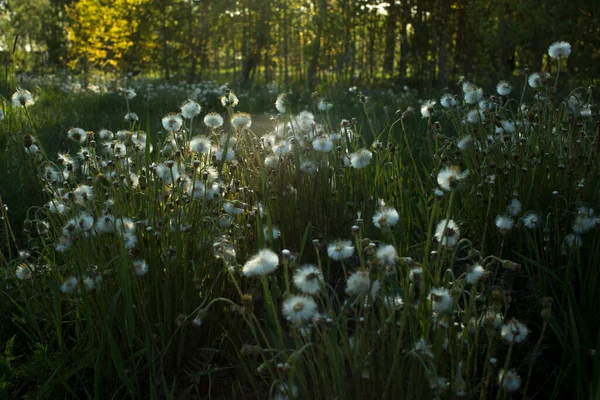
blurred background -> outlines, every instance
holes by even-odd
[[[367,85],[371,87],[401,88],[405,85],[423,92],[442,89],[463,75],[482,85],[525,75],[525,67],[532,72],[547,69],[547,46],[558,39],[572,43],[573,52],[562,75],[564,87],[597,82],[600,75],[600,0],[419,0],[391,1],[369,0],[220,0],[0,0],[0,57],[3,63],[11,62],[18,76],[49,74],[77,74],[84,78],[96,72],[110,78],[117,76],[139,76],[189,82],[212,80],[219,82],[235,82],[244,86],[274,83],[285,88],[300,87]]]

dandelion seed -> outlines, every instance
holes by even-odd
[[[467,135],[459,140],[457,143],[457,148],[458,146],[459,150],[463,151],[467,150],[470,145],[473,141],[473,137],[471,135]]]
[[[589,118],[592,117],[593,114],[591,108],[591,106],[592,105],[588,104],[582,107],[580,111],[580,115],[585,118]]]
[[[440,100],[440,104],[445,108],[450,108],[456,106],[457,103],[453,95],[449,93],[445,93],[441,98]]]
[[[110,233],[114,232],[114,216],[110,215],[104,215],[100,217],[99,217],[96,223],[96,231],[99,233]]]
[[[218,163],[220,163],[224,158],[224,161],[230,161],[234,159],[235,155],[235,153],[233,149],[228,148],[226,155],[224,152],[224,148],[218,148],[215,152],[215,156]]]
[[[496,227],[500,230],[500,232],[504,234],[507,233],[513,228],[514,224],[514,220],[510,217],[506,215],[498,215],[495,220],[495,223]]]
[[[148,272],[149,268],[149,267],[146,261],[139,259],[141,260],[137,260],[133,261],[133,265],[136,275],[140,276],[144,275]]]
[[[291,152],[292,150],[292,146],[290,142],[284,141],[280,141],[280,142],[273,146],[272,149],[274,153],[280,156],[282,156]]]
[[[320,136],[313,140],[312,145],[314,150],[320,152],[326,153],[330,152],[333,148],[333,143],[328,136]]]
[[[434,356],[431,350],[431,346],[430,345],[426,343],[425,339],[421,338],[415,342],[414,349],[414,351],[428,358],[433,358]]]
[[[530,229],[534,229],[540,226],[541,223],[539,215],[531,211],[530,210],[523,218],[523,223],[526,228]]]
[[[123,95],[127,100],[131,100],[136,97],[137,94],[134,89],[130,88],[123,88],[119,90],[122,96]]]
[[[565,241],[568,247],[572,248],[573,247],[581,248],[583,245],[583,238],[579,235],[575,235],[577,234],[570,233],[565,237]]]
[[[580,207],[578,211],[577,216],[574,221],[572,227],[574,234],[580,235],[586,233],[592,229],[596,228],[596,219],[594,211],[585,207]]]
[[[514,124],[512,121],[504,120],[502,121],[501,122],[502,130],[508,134],[512,134],[516,132],[516,129]]]
[[[129,112],[124,116],[124,120],[127,122],[139,121],[139,118],[137,114],[133,112]]]
[[[68,293],[66,294],[73,292],[76,288],[78,284],[78,280],[76,277],[72,276],[63,281],[63,282],[61,286],[61,291],[64,293]]]
[[[237,113],[232,117],[231,122],[233,127],[237,130],[250,128],[252,121],[250,114],[244,113]]]
[[[566,58],[570,55],[571,51],[571,46],[568,42],[562,41],[557,41],[549,46],[548,51],[549,56],[554,59],[561,59]]]
[[[372,158],[372,153],[366,149],[361,149],[351,154],[350,155],[350,162],[352,167],[356,169],[361,169],[366,167],[370,162]]]
[[[181,113],[184,119],[192,119],[196,116],[201,112],[201,106],[193,100],[189,100],[183,104],[181,108]]]
[[[502,96],[506,96],[510,94],[512,90],[512,87],[508,82],[504,81],[500,81],[497,85],[496,89],[498,94]]]
[[[273,155],[266,157],[264,163],[265,161],[265,166],[272,169],[277,167],[279,164],[279,156]]]
[[[454,189],[458,186],[459,182],[463,180],[469,176],[469,169],[461,172],[457,166],[447,166],[442,169],[438,174],[437,179],[438,184],[440,188],[446,191],[450,191]]]
[[[442,245],[450,247],[454,247],[458,241],[459,236],[460,232],[458,225],[452,220],[448,220],[444,219],[437,224],[434,235],[437,241],[441,243]]]
[[[354,248],[349,240],[337,240],[328,246],[327,251],[329,257],[337,261],[341,261],[351,257],[354,253]]]
[[[26,263],[22,263],[17,266],[15,273],[16,277],[20,280],[26,280],[31,278],[34,270],[34,267],[27,264]]]
[[[274,226],[271,227],[272,233],[272,238],[273,240],[277,240],[280,236],[280,232],[279,228],[278,228]],[[270,240],[271,238],[271,234],[270,236],[268,226],[265,226],[263,230],[264,236],[267,239],[265,240]]]
[[[466,104],[476,104],[480,102],[482,100],[483,96],[483,89],[472,85],[468,86],[467,85],[467,90],[464,90],[465,88],[463,85],[464,98]]]
[[[429,293],[428,299],[432,302],[432,308],[435,313],[439,314],[448,313],[452,311],[453,305],[453,300],[448,289],[444,288],[432,288]]]
[[[529,332],[527,326],[514,318],[507,323],[502,326],[501,333],[502,338],[509,343],[520,343],[524,341],[528,335]]]
[[[528,78],[528,83],[530,87],[535,89],[540,87],[543,85],[541,77],[539,73],[532,73]]]
[[[373,219],[373,223],[376,227],[381,229],[386,226],[391,227],[395,225],[399,220],[399,215],[397,211],[393,208],[389,207],[382,207],[374,214]]]
[[[322,98],[318,103],[318,109],[323,112],[326,112],[330,110],[333,106],[333,104],[331,103],[325,102]]]
[[[294,284],[302,293],[310,295],[316,295],[320,291],[323,278],[320,270],[315,266],[311,264],[306,264],[308,265],[303,265],[297,268],[294,273],[293,280]]]
[[[73,128],[69,130],[67,134],[69,138],[77,142],[82,144],[86,142],[87,138],[87,135],[85,131],[81,128]]]
[[[376,253],[376,257],[383,265],[388,266],[394,266],[399,258],[397,254],[396,250],[393,245],[383,245],[377,249]]]
[[[314,124],[314,116],[311,112],[307,111],[301,111],[296,118],[296,122],[299,129],[304,132],[309,132]]]
[[[370,293],[372,297],[376,296],[380,289],[380,284],[379,280],[375,280],[371,286],[371,280],[369,275],[369,271],[357,271],[352,273],[347,281],[345,292],[350,296],[364,296]]]
[[[432,100],[428,100],[422,104],[420,109],[422,117],[423,118],[428,118],[432,116],[436,102]]]
[[[207,155],[210,152],[211,148],[211,141],[207,138],[203,136],[199,136],[194,138],[190,141],[190,150],[195,153],[203,154]]]
[[[88,201],[92,200],[94,196],[93,187],[86,185],[80,185],[72,192],[75,197],[76,202],[82,204],[86,203]]]
[[[223,107],[229,107],[227,106],[235,107],[239,104],[239,100],[233,91],[228,91],[228,93],[227,93],[221,97],[221,103]]]
[[[172,113],[162,118],[162,124],[165,130],[172,133],[174,132],[178,132],[181,128],[183,124],[183,120],[180,114]]]
[[[475,109],[470,111],[467,114],[467,121],[472,124],[478,123],[481,122],[485,122],[486,120],[485,116],[482,110],[479,110]]]
[[[312,174],[316,172],[318,168],[316,163],[310,160],[305,160],[301,162],[301,170],[306,173],[311,174]]]
[[[166,161],[168,162],[159,164],[156,168],[156,174],[164,183],[169,184],[173,184],[177,181],[180,176],[179,168],[177,164],[172,161]]]
[[[518,199],[514,198],[513,198],[509,204],[507,208],[507,211],[510,216],[515,217],[519,214],[520,214],[522,210],[522,206],[520,201]]]
[[[34,104],[34,100],[33,97],[29,91],[22,89],[17,89],[15,93],[11,96],[11,100],[14,106],[17,107],[21,106],[22,107],[28,107]]]
[[[277,98],[275,104],[275,106],[278,112],[282,114],[286,113],[285,101],[286,99],[286,94],[282,93]]]
[[[273,272],[277,269],[279,263],[279,259],[276,253],[275,253],[269,249],[262,249],[254,256],[249,260],[245,264],[242,271],[245,276],[249,278],[257,276],[262,276],[267,275]]]
[[[228,214],[231,215],[239,215],[243,213],[244,209],[240,207],[236,207],[232,202],[226,202],[223,206],[224,211]]]
[[[91,291],[95,289],[96,287],[96,280],[93,278],[89,276],[84,276],[83,279],[83,283],[87,291]]]
[[[204,124],[208,127],[214,129],[218,128],[222,126],[224,121],[222,116],[220,114],[213,112],[207,114],[204,118]]]
[[[476,264],[472,266],[470,271],[466,273],[466,280],[469,284],[474,285],[479,281],[484,274],[485,272],[484,268],[480,265]]]
[[[508,392],[513,392],[518,390],[521,386],[521,378],[515,370],[500,370],[498,377],[498,381],[502,389]]]

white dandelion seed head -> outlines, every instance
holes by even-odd
[[[482,100],[483,96],[483,89],[472,85],[471,85],[469,86],[468,86],[466,92],[464,85],[463,87],[464,99],[465,103],[470,104],[476,104],[480,102]]]
[[[437,241],[441,243],[442,245],[450,247],[454,247],[458,241],[460,235],[460,231],[458,226],[453,219],[448,220],[444,219],[445,220],[440,221],[436,226],[434,235]]]
[[[312,145],[314,150],[318,152],[329,153],[333,148],[333,143],[331,139],[327,136],[320,136],[313,140]]]
[[[539,215],[532,211],[528,211],[525,215],[522,220],[525,227],[529,229],[533,229],[537,228],[541,225],[541,221]]]
[[[498,375],[498,381],[501,386],[501,388],[507,392],[513,392],[518,390],[521,386],[521,378],[515,370],[501,370]]]
[[[431,301],[433,311],[438,314],[448,313],[452,311],[454,302],[447,288],[432,288],[429,293],[428,299]]]
[[[192,152],[200,154],[204,154],[206,155],[210,152],[211,148],[211,142],[207,137],[201,136],[197,136],[191,140],[189,145]]]
[[[277,97],[275,104],[275,106],[278,112],[282,114],[286,113],[286,109],[285,105],[286,95],[284,92]]]
[[[167,161],[157,165],[156,169],[156,173],[159,178],[166,184],[173,184],[177,181],[180,176],[179,168],[177,164],[171,161]]]
[[[294,324],[301,324],[309,322],[317,315],[317,304],[311,297],[305,296],[292,295],[283,302],[282,309],[284,317],[290,322]]]
[[[26,280],[31,278],[32,274],[35,269],[35,267],[26,263],[22,263],[17,266],[15,273],[16,277],[20,280]]]
[[[347,240],[340,239],[335,241],[328,246],[327,250],[328,256],[334,260],[339,261],[344,260],[351,257],[354,253],[354,248],[351,242]]]
[[[272,233],[272,238],[273,240],[277,240],[280,236],[281,232],[279,228],[275,226],[273,226],[271,227]],[[265,226],[263,230],[264,235],[265,239],[270,240],[271,240],[271,236],[269,232],[268,226]]]
[[[216,159],[217,163],[220,163],[224,158],[224,161],[231,161],[233,160],[235,156],[235,152],[233,149],[229,148],[227,150],[226,156],[224,152],[225,151],[222,147],[217,149],[214,152]]]
[[[196,102],[192,100],[187,100],[181,107],[181,115],[186,119],[191,119],[200,114],[201,110],[201,106]]]
[[[137,113],[132,112],[128,112],[124,117],[124,120],[127,122],[139,121],[139,117],[138,117]]]
[[[396,250],[394,246],[389,244],[385,245],[379,247],[376,252],[376,257],[383,265],[390,266],[394,266],[399,258]]]
[[[496,217],[495,222],[496,227],[500,230],[501,233],[506,233],[510,231],[514,226],[514,219],[507,215],[501,214]]]
[[[223,206],[224,211],[228,214],[231,215],[239,215],[243,213],[244,209],[240,207],[238,207],[231,202],[226,202]]]
[[[485,272],[484,268],[480,265],[478,264],[474,264],[471,269],[466,275],[466,280],[469,284],[474,285],[479,281],[484,274]]]
[[[420,110],[423,119],[424,118],[428,118],[432,116],[436,102],[433,100],[429,100],[422,103]]]
[[[171,113],[162,118],[161,122],[165,130],[169,132],[178,132],[181,128],[183,124],[183,120],[180,114],[175,113]]]
[[[306,264],[299,267],[294,271],[293,280],[294,285],[299,289],[302,293],[310,295],[316,295],[321,289],[323,278],[320,269],[314,265],[310,264]]]
[[[16,107],[28,107],[34,105],[34,100],[32,95],[29,91],[19,88],[11,97],[12,104]]]
[[[72,293],[76,288],[78,284],[78,279],[74,276],[72,276],[63,281],[63,282],[61,286],[61,291],[64,293]]]
[[[535,72],[537,73],[532,73],[528,78],[528,83],[530,87],[535,89],[541,87],[543,84],[542,79],[539,73]]]
[[[315,173],[318,169],[317,165],[314,161],[308,160],[303,160],[301,163],[301,170],[306,173],[311,174]]]
[[[575,246],[575,247],[580,248],[583,246],[583,238],[579,235],[573,234],[575,233],[570,233],[564,239],[567,246],[571,248]]]
[[[204,123],[207,127],[215,129],[220,127],[222,126],[224,121],[222,116],[216,112],[212,112],[207,114],[204,118]]]
[[[485,116],[482,110],[474,109],[467,113],[467,121],[472,124],[478,123],[481,122],[485,122],[486,120]]]
[[[270,156],[265,157],[264,163],[267,168],[272,168],[270,169],[276,168],[279,164],[279,156],[274,155],[270,155]]]
[[[496,89],[498,94],[502,96],[506,96],[511,93],[512,89],[512,87],[508,82],[504,81],[501,81],[497,84]]]
[[[527,337],[529,332],[527,326],[523,323],[515,319],[512,319],[507,323],[502,326],[501,331],[501,337],[509,343],[520,343],[524,341]]]
[[[289,154],[292,150],[292,146],[291,142],[283,140],[276,144],[272,147],[272,151],[276,154],[280,156],[287,154]]]
[[[399,214],[394,208],[388,207],[382,207],[374,214],[373,219],[373,223],[376,227],[381,229],[385,226],[390,227],[394,226],[399,220]]]
[[[440,103],[444,108],[450,108],[456,106],[457,102],[453,95],[449,93],[445,93],[445,94],[441,96]]]
[[[457,148],[458,146],[459,150],[464,151],[468,149],[470,145],[473,141],[473,137],[471,135],[467,135],[459,140],[457,143]]]
[[[515,217],[520,214],[522,210],[522,206],[520,201],[518,199],[514,198],[513,198],[507,207],[507,211],[510,216]]]
[[[68,137],[72,140],[81,144],[85,143],[87,139],[87,136],[86,131],[81,128],[71,128],[67,133]]]
[[[269,249],[261,249],[258,253],[248,260],[244,266],[242,271],[245,276],[249,278],[257,276],[262,276],[267,275],[273,272],[277,269],[279,263],[279,259],[278,255]]]
[[[369,271],[362,270],[353,272],[347,280],[345,292],[350,296],[364,296],[370,293],[373,297],[377,294],[380,289],[380,283],[377,279],[371,286],[371,281]]]
[[[232,126],[237,130],[250,128],[252,123],[252,118],[250,114],[239,112],[241,113],[238,113],[234,114],[231,120]]]
[[[148,272],[149,268],[147,262],[144,260],[141,259],[133,261],[133,265],[134,269],[136,275],[140,276],[144,275]]]
[[[562,41],[557,41],[550,45],[548,49],[548,53],[551,58],[556,59],[562,59],[566,58],[570,55],[571,51],[571,46],[568,42]]]
[[[372,154],[369,150],[365,149],[360,149],[350,155],[350,163],[352,167],[356,169],[360,169],[364,168],[369,164],[372,159]]]
[[[458,186],[459,182],[463,180],[469,176],[469,170],[462,171],[456,166],[446,166],[438,173],[437,177],[437,181],[440,188],[446,191],[450,191],[454,189]]]
[[[221,103],[223,107],[227,107],[230,106],[234,107],[238,105],[239,104],[239,100],[233,91],[229,91],[229,94],[226,94],[221,97]]]
[[[325,112],[329,111],[333,106],[333,104],[327,102],[323,100],[325,99],[320,99],[317,106],[320,111]]]

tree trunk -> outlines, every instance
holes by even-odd
[[[385,48],[384,63],[384,72],[389,78],[393,78],[394,72],[394,66],[396,46],[396,30],[398,11],[398,6],[395,0],[392,0],[387,10],[388,14],[386,21]]]

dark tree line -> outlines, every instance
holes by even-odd
[[[19,34],[20,69],[42,71],[67,67],[80,72],[95,68],[111,72],[160,75],[166,79],[195,81],[209,79],[236,81],[246,85],[275,82],[288,86],[296,84],[311,88],[320,82],[330,85],[406,85],[423,89],[443,88],[462,75],[481,82],[508,79],[528,68],[534,72],[548,68],[547,48],[553,41],[566,40],[574,46],[566,68],[567,75],[582,84],[597,80],[600,75],[600,2],[593,0],[414,0],[393,1],[367,0],[154,0],[0,0],[2,52],[6,53],[15,34]]]

